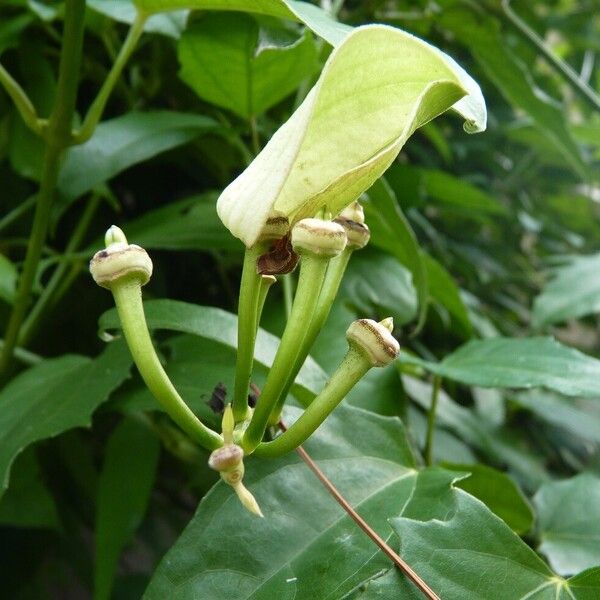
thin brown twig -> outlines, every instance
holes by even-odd
[[[440,600],[440,598],[406,562],[383,540],[353,508],[321,470],[302,446],[298,446],[296,451],[302,459],[314,473],[328,491],[344,510],[365,533],[423,594],[430,600]],[[279,420],[279,428],[283,431],[287,430],[286,424]]]

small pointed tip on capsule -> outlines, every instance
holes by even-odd
[[[234,489],[240,501],[245,508],[250,512],[258,516],[258,517],[265,518],[256,500],[250,491],[241,483],[241,482],[234,486]]]
[[[117,243],[128,244],[127,239],[123,231],[119,227],[112,225],[107,231],[105,235],[105,243],[106,247],[110,246]]]
[[[393,331],[394,324],[393,319],[392,317],[388,317],[384,319],[379,323],[379,324],[386,328],[389,332]]]
[[[225,444],[233,444],[233,434],[235,425],[235,421],[232,408],[230,403],[228,403],[225,408],[223,413],[222,424],[222,431],[223,439]]]

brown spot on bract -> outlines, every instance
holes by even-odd
[[[290,273],[294,270],[298,263],[299,257],[294,251],[292,247],[289,234],[273,243],[270,250],[258,258],[257,265],[257,272],[262,275],[277,275]]]

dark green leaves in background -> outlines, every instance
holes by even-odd
[[[182,79],[204,100],[232,111],[240,117],[248,119],[262,113],[295,90],[304,79],[315,72],[317,64],[316,48],[311,35],[307,32],[299,37],[293,30],[270,29],[268,25],[261,25],[250,16],[235,14],[209,14],[194,23],[186,30],[179,43],[178,48]]]

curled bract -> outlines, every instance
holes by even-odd
[[[224,190],[217,203],[218,214],[230,231],[250,248],[260,239],[268,219],[276,217],[287,218],[292,226],[301,219],[314,216],[322,207],[334,216],[358,197],[387,169],[411,134],[419,127],[452,107],[467,119],[469,132],[485,129],[485,105],[478,86],[453,60],[431,45],[403,31],[385,25],[368,25],[355,29],[345,36],[329,57],[319,79],[300,106],[243,173]]]

